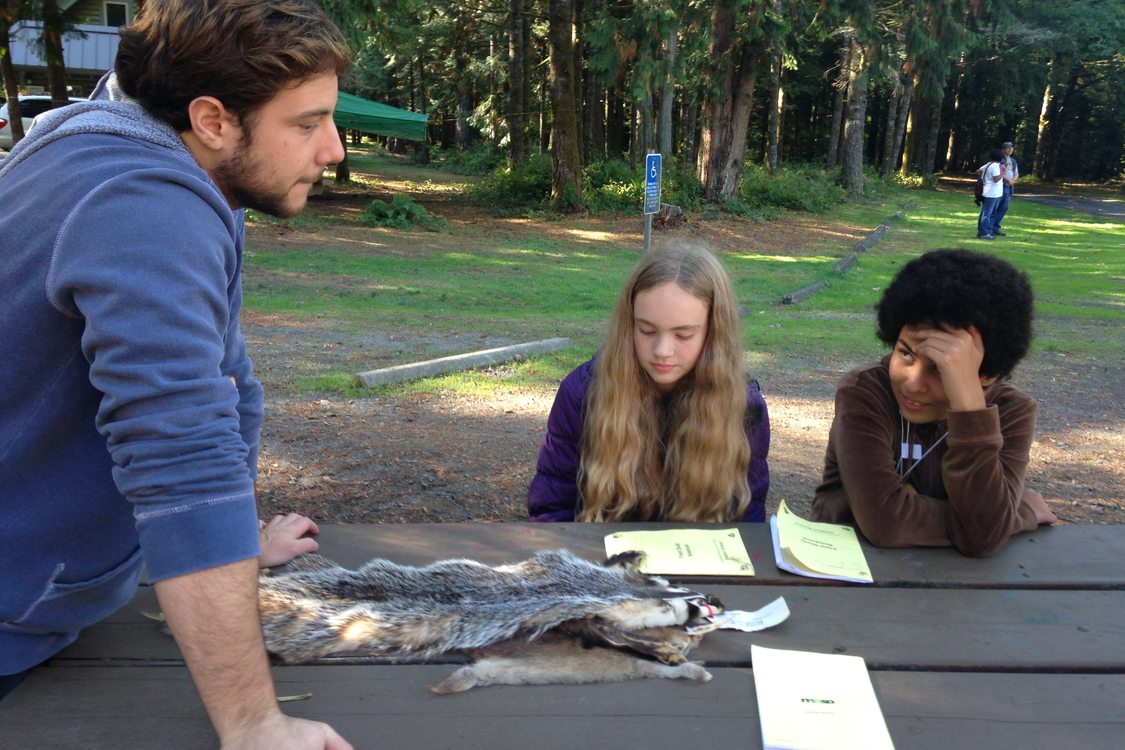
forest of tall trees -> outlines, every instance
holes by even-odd
[[[481,143],[506,150],[514,165],[538,151],[551,151],[556,196],[580,194],[581,166],[611,157],[638,161],[648,150],[659,150],[676,169],[694,171],[710,201],[731,196],[747,162],[761,162],[771,171],[783,162],[822,163],[826,168],[841,167],[845,189],[861,192],[864,165],[885,174],[964,174],[974,169],[999,142],[1013,140],[1024,171],[1045,179],[1107,180],[1121,177],[1125,164],[1125,4],[1117,0],[604,0],[323,0],[354,37],[357,65],[343,88],[362,95],[431,114],[431,140],[444,148],[465,149]]]
[[[650,149],[664,153],[666,167],[698,178],[706,200],[717,201],[735,195],[747,162],[761,162],[771,173],[779,164],[797,162],[841,169],[841,182],[850,194],[862,194],[865,168],[887,175],[968,174],[999,142],[1014,141],[1023,172],[1044,179],[1113,180],[1125,174],[1125,3],[1120,0],[534,0],[319,0],[347,34],[357,60],[343,90],[431,115],[431,141],[444,149],[494,148],[516,167],[537,153],[551,153],[554,205],[568,210],[580,206],[584,166],[617,157],[637,164]],[[3,0],[0,4],[0,33],[21,13],[43,18],[55,11],[55,0]]]

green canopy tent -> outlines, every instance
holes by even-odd
[[[339,128],[356,130],[367,133],[419,141],[426,141],[428,115],[412,112],[369,100],[340,91],[334,118],[335,123]]]

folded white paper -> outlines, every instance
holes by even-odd
[[[893,750],[893,745],[862,657],[764,648],[753,644],[751,650],[752,666],[765,750]]]

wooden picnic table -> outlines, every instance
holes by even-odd
[[[864,550],[876,581],[872,586],[802,578],[776,569],[767,524],[740,524],[757,573],[753,578],[676,578],[723,600],[729,609],[755,610],[783,595],[792,613],[786,623],[759,633],[724,631],[709,634],[692,656],[706,662],[715,679],[710,682],[647,680],[607,684],[481,688],[441,697],[426,689],[454,671],[456,658],[394,663],[389,659],[337,658],[315,665],[274,667],[279,695],[312,694],[309,699],[284,705],[288,713],[329,722],[358,748],[556,749],[609,748],[762,747],[749,645],[864,656],[896,749],[1007,748],[1118,749],[1125,743],[1125,526],[1060,526],[1018,536],[991,558],[970,560],[951,549]],[[157,609],[151,587],[141,586],[135,600],[33,674],[0,704],[0,747],[5,750],[87,748],[210,748],[218,745],[172,639],[141,612]],[[321,553],[350,568],[377,556],[412,565],[460,556],[493,565],[520,560],[539,550],[564,548],[593,561],[604,557],[603,535],[624,528],[675,528],[675,524],[508,524],[322,525]]]

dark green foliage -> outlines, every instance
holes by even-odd
[[[502,211],[535,209],[545,207],[550,197],[552,171],[550,154],[541,153],[532,156],[526,163],[514,169],[508,167],[498,168],[486,179],[470,186],[467,191],[467,196],[471,202],[496,208]]]
[[[865,166],[864,198],[868,200],[881,201],[894,200],[901,196],[904,189],[933,188],[936,184],[936,177],[923,178],[917,175],[904,175],[897,173],[889,177],[883,177],[874,165]]]
[[[781,167],[771,177],[761,165],[747,164],[740,188],[740,198],[752,208],[763,209],[777,207],[810,212],[824,212],[844,201],[844,191],[839,182],[839,170],[827,173],[818,165],[789,165]]]
[[[703,205],[703,187],[691,166],[685,168],[670,164],[666,160],[662,188],[662,202],[680,206],[684,210],[699,210]]]
[[[507,163],[507,153],[488,143],[480,143],[459,153],[453,149],[444,150],[437,147],[430,147],[428,164],[441,170],[460,175],[489,175],[501,166]]]
[[[643,206],[643,186],[641,172],[623,160],[614,159],[597,162],[585,168],[585,181],[587,197],[586,204],[589,210],[596,212],[616,212],[639,213]]]
[[[397,229],[410,229],[417,226],[430,231],[436,231],[445,225],[445,221],[429,212],[406,195],[396,193],[390,202],[374,199],[363,211],[363,222],[370,226],[379,226]]]
[[[643,210],[644,190],[642,169],[629,165],[625,160],[614,159],[595,163],[586,168],[587,207],[593,212],[606,211],[632,213],[639,213]],[[661,189],[661,202],[679,206],[685,210],[698,210],[702,205],[702,187],[692,171],[677,169],[666,162]]]

